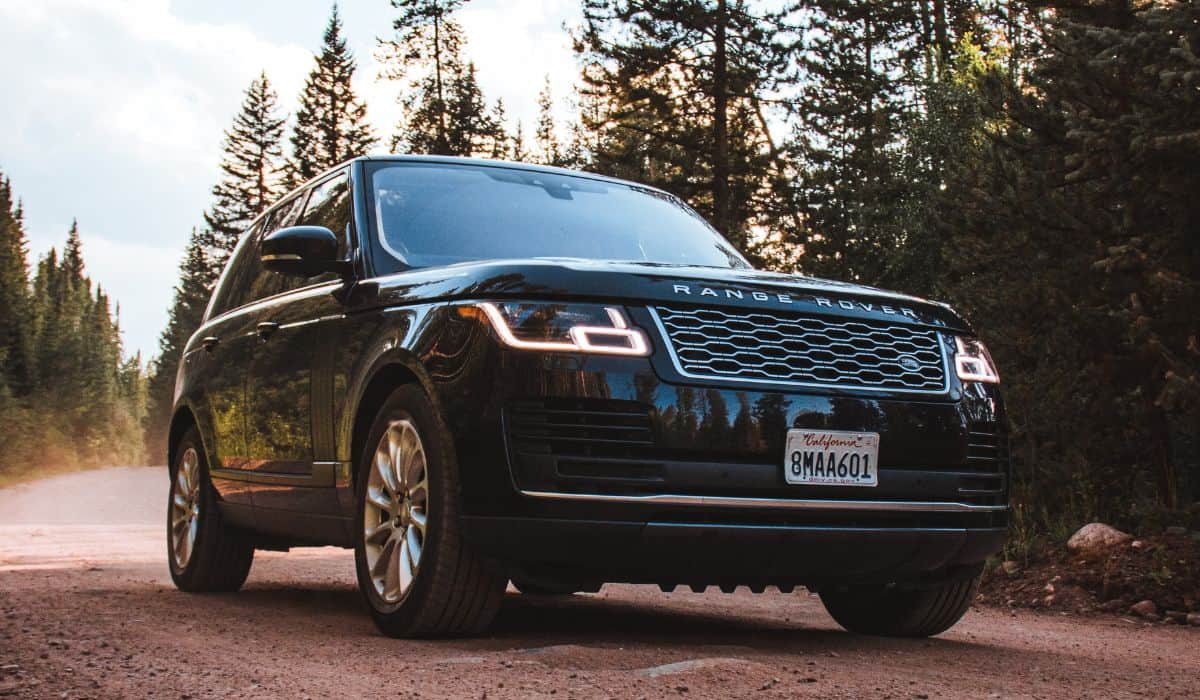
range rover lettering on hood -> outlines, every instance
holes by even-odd
[[[676,295],[707,297],[744,300],[749,299],[763,302],[776,301],[782,304],[790,304],[800,302],[808,302],[820,307],[832,308],[837,307],[848,310],[876,311],[888,314],[905,316],[914,319],[918,319],[916,312],[910,308],[878,303],[844,300],[837,300],[815,295],[807,295],[807,299],[791,293],[771,293],[754,290],[742,290],[731,288],[718,289],[710,287],[685,284],[673,284],[673,290]]]

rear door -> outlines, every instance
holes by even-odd
[[[250,506],[249,486],[243,478],[249,463],[246,424],[245,379],[249,366],[248,359],[256,344],[255,326],[257,312],[249,306],[248,288],[255,272],[261,225],[255,225],[244,235],[219,283],[209,314],[210,320],[200,330],[202,349],[192,354],[189,370],[204,389],[202,407],[209,429],[206,446],[210,473],[223,499],[232,503]]]

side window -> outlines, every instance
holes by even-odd
[[[260,225],[256,225],[247,231],[237,245],[223,274],[216,292],[209,317],[214,317],[246,303],[250,284],[257,274],[259,266],[258,243],[262,229]]]
[[[244,303],[248,303],[294,289],[306,284],[305,280],[268,271],[262,267],[260,257],[261,239],[277,230],[294,224],[297,216],[303,205],[307,191],[302,193],[278,205],[267,217],[261,230],[254,243],[253,267],[254,275],[250,282]]]
[[[347,237],[352,214],[348,174],[344,171],[314,188],[303,213],[299,218],[298,225],[322,226],[332,231],[339,240],[339,255],[343,258],[347,255],[349,243]]]

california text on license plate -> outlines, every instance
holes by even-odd
[[[859,486],[873,487],[878,485],[878,457],[879,437],[877,433],[791,429],[787,435],[784,469],[785,479],[790,484]]]

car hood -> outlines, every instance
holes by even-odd
[[[749,311],[776,311],[863,318],[970,331],[969,325],[946,304],[865,286],[804,276],[755,270],[556,258],[482,261],[404,271],[365,281],[353,294],[355,306],[387,306],[456,299],[498,299],[515,298],[557,301],[605,301],[633,305],[675,305],[737,307]]]

